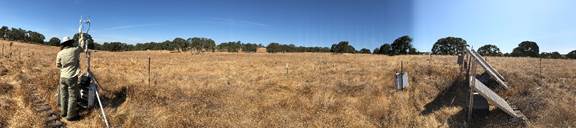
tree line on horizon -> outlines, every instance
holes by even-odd
[[[388,55],[392,56],[397,55],[434,54],[437,55],[455,55],[463,52],[463,48],[468,46],[466,40],[458,37],[447,37],[438,39],[434,44],[430,52],[420,52],[415,49],[412,44],[412,39],[409,35],[402,36],[396,39],[391,43],[385,43],[371,51],[365,47],[357,51],[348,41],[341,41],[332,45],[331,47],[311,47],[299,46],[292,44],[284,44],[273,42],[265,46],[257,43],[244,43],[239,41],[225,42],[218,44],[213,40],[209,38],[199,37],[194,37],[185,39],[179,37],[161,42],[152,42],[131,44],[119,42],[111,42],[95,43],[90,34],[84,34],[90,49],[110,51],[128,51],[151,50],[197,51],[208,52],[214,52],[218,51],[223,52],[256,52],[258,48],[266,48],[266,52],[273,53],[296,52],[322,52],[343,53],[366,54],[373,54]],[[510,53],[502,53],[496,45],[491,44],[487,44],[477,49],[478,53],[484,56],[499,56],[522,57],[535,57],[559,59],[564,58],[576,59],[576,49],[563,56],[558,52],[540,52],[537,43],[533,41],[523,41]],[[20,41],[38,44],[58,46],[62,40],[56,37],[49,38],[48,42],[44,42],[45,36],[40,33],[19,28],[10,28],[3,25],[0,29],[0,36],[3,40]],[[79,35],[77,32],[72,38],[78,40]]]
[[[44,43],[45,38],[43,34],[33,31],[26,30],[19,28],[8,28],[7,26],[4,26],[0,27],[0,38],[4,39],[5,40],[17,40],[27,42],[40,43]]]

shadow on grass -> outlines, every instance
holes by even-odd
[[[107,107],[116,108],[123,104],[126,100],[127,96],[127,88],[125,87],[120,88],[122,89],[116,90],[111,92],[113,96],[114,97],[110,97],[102,96],[102,98],[103,106]]]
[[[466,110],[468,102],[469,93],[469,89],[467,86],[467,81],[461,77],[453,81],[451,85],[440,93],[433,101],[425,105],[425,110],[421,111],[421,115],[428,115],[437,111],[445,107],[459,107],[464,108],[455,114],[451,116],[447,119],[447,122],[451,128],[457,128],[466,127],[466,120],[467,110]],[[472,121],[470,125],[472,127],[485,127],[486,121],[483,116],[474,116]]]
[[[433,101],[429,103],[424,106],[426,108],[420,113],[423,115],[427,115],[439,110],[444,107],[451,107],[458,106],[463,107],[463,108],[467,106],[468,88],[466,87],[467,83],[464,79],[459,78],[454,81],[453,81],[451,85],[440,93]]]

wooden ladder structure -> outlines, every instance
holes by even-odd
[[[506,83],[504,77],[495,69],[491,65],[487,63],[485,59],[474,50],[466,46],[464,49],[463,55],[459,56],[458,61],[461,67],[461,71],[465,71],[467,80],[469,84],[469,99],[467,111],[467,119],[468,125],[472,120],[472,112],[473,108],[474,98],[473,98],[475,93],[479,94],[496,105],[500,109],[509,115],[515,118],[527,121],[527,119],[521,111],[509,104],[506,100],[501,97],[496,93],[475,77],[476,73],[476,66],[479,65],[500,85],[504,87],[504,89],[509,89],[509,87]]]

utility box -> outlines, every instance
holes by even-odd
[[[399,90],[401,90],[407,88],[409,86],[408,77],[408,73],[406,72],[400,72],[395,74],[395,88]]]
[[[483,118],[488,115],[489,111],[489,105],[487,99],[485,98],[481,95],[477,93],[474,93],[473,96],[474,99],[472,113],[475,119],[476,118]]]
[[[96,96],[95,94],[97,89],[96,85],[92,82],[92,77],[90,76],[84,75],[80,77],[82,78],[81,79],[79,84],[80,88],[80,97],[77,98],[79,98],[78,101],[79,106],[83,107],[84,108],[91,108],[93,107],[95,102]]]

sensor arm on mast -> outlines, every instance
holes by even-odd
[[[78,31],[79,35],[78,40],[86,55],[87,62],[87,66],[86,71],[89,72],[90,72],[91,62],[89,49],[88,47],[88,43],[84,37],[85,37],[84,34],[89,32],[91,26],[91,22],[89,18],[83,19],[82,16],[79,22],[79,27]]]
[[[86,39],[84,39],[84,34],[89,32],[91,26],[91,22],[89,18],[84,19],[81,17],[78,31],[79,35],[79,42],[82,42],[84,46],[83,46],[86,53],[88,52],[88,45],[86,41]]]
[[[80,45],[83,45],[83,48],[86,55],[87,62],[86,75],[90,77],[91,78],[91,82],[95,84],[96,86],[95,92],[97,101],[100,108],[101,113],[105,124],[107,128],[110,128],[110,123],[109,123],[104,110],[103,107],[98,90],[100,85],[99,84],[95,76],[90,69],[91,69],[91,58],[90,52],[88,47],[88,43],[84,38],[84,34],[89,32],[91,24],[91,23],[90,19],[83,19],[81,16],[79,30],[79,42],[81,42]]]

